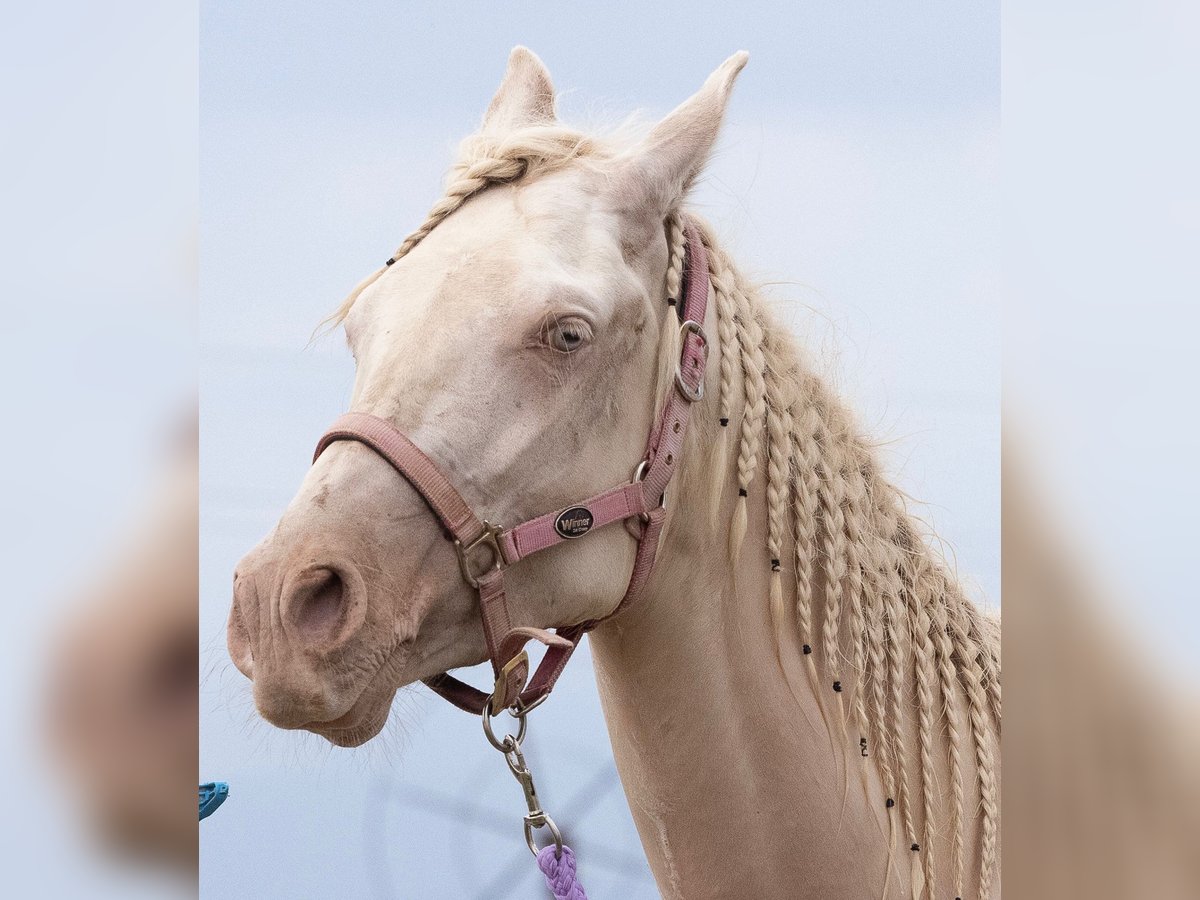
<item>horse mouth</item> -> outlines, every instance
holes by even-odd
[[[376,736],[383,728],[389,718],[393,691],[381,695],[377,692],[368,691],[358,699],[348,712],[333,720],[321,722],[316,721],[305,724],[302,728],[320,736],[339,747],[351,748],[360,746]]]
[[[362,745],[377,735],[383,728],[389,718],[391,707],[397,688],[389,685],[387,679],[381,678],[378,669],[368,681],[357,698],[346,712],[335,718],[326,720],[314,720],[301,725],[300,729],[309,731],[324,738],[336,746],[350,748]]]

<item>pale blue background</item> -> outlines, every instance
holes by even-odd
[[[452,146],[478,122],[514,43],[528,44],[548,64],[567,120],[613,122],[637,107],[659,117],[692,92],[725,56],[744,47],[752,57],[735,90],[724,139],[696,198],[753,277],[776,283],[796,328],[858,410],[902,486],[918,499],[979,599],[999,603],[999,19],[997,3],[742,5],[697,3],[287,4],[209,2],[201,5],[201,322],[203,436],[201,600],[202,692],[201,776],[231,781],[231,800],[202,827],[201,889],[205,897],[533,897],[542,895],[520,834],[521,793],[473,720],[417,689],[404,693],[383,736],[357,752],[336,751],[313,736],[278,732],[256,719],[245,680],[227,662],[223,632],[233,565],[272,525],[304,474],[313,440],[347,402],[353,368],[338,336],[307,345],[312,330],[355,282],[384,258],[434,201]],[[656,897],[614,770],[585,651],[532,725],[529,747],[543,801],[568,831],[593,897]]]

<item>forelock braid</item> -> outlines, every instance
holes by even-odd
[[[515,182],[529,175],[556,167],[585,155],[604,155],[607,151],[594,139],[558,124],[529,126],[499,137],[484,133],[469,136],[460,146],[458,160],[448,172],[443,197],[436,202],[422,223],[404,239],[384,265],[360,282],[326,322],[335,326],[343,321],[359,296],[385,272],[428,236],[437,226],[475,195],[492,185]]]

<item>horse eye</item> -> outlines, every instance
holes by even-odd
[[[569,319],[552,323],[548,335],[549,343],[554,349],[564,353],[569,353],[576,350],[584,344],[590,335],[589,327],[581,320]]]

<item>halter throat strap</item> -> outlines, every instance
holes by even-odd
[[[666,512],[662,501],[679,462],[692,404],[703,398],[708,352],[707,338],[703,329],[707,308],[709,285],[706,250],[694,224],[685,224],[686,254],[684,297],[678,307],[682,347],[674,387],[649,435],[645,453],[629,481],[586,499],[506,529],[479,518],[435,462],[390,422],[365,412],[347,412],[318,441],[313,462],[334,442],[355,441],[370,448],[390,464],[421,495],[453,543],[464,580],[477,591],[486,644],[496,680],[490,695],[444,672],[425,680],[426,685],[461,709],[477,714],[512,709],[522,714],[546,699],[584,633],[622,612],[639,598],[654,566]],[[561,543],[583,537],[614,522],[627,522],[638,544],[627,590],[617,607],[605,617],[549,630],[512,624],[504,584],[504,570],[528,556]],[[531,678],[525,646],[531,639],[547,646],[546,653]]]

